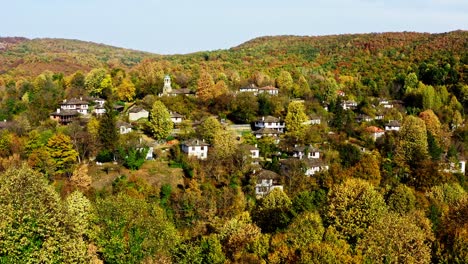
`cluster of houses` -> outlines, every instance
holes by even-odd
[[[312,146],[301,146],[297,145],[285,151],[286,158],[280,159],[280,168],[282,174],[298,172],[306,176],[311,176],[319,172],[328,170],[328,165],[324,160],[320,150]],[[68,124],[79,115],[87,115],[91,113],[98,116],[105,113],[104,105],[105,101],[100,98],[85,98],[64,100],[60,104],[60,108],[49,116],[63,125]],[[260,154],[257,146],[242,145],[250,157],[255,169],[253,175],[257,180],[255,191],[257,196],[261,197],[267,194],[272,190],[278,188],[282,190],[283,186],[279,184],[281,177],[277,173],[263,169],[259,165]],[[269,137],[274,139],[275,143],[279,143],[281,134],[285,133],[285,122],[280,117],[268,116],[263,116],[253,122],[253,135],[258,139]],[[210,145],[201,139],[194,138],[181,142],[181,150],[189,156],[202,160],[208,159]],[[369,134],[374,141],[391,131],[399,131],[401,124],[396,120],[389,120],[382,129],[373,125],[366,127],[365,132]],[[240,93],[249,92],[255,95],[266,94],[273,96],[278,95],[279,89],[271,86],[258,87],[252,84],[239,89]],[[172,89],[170,76],[165,76],[162,92],[159,96],[194,95],[189,89]],[[148,119],[150,112],[139,106],[135,105],[128,109],[128,121],[133,122],[142,119]],[[384,110],[393,108],[402,103],[399,101],[392,101],[380,98],[375,106]],[[361,123],[384,119],[384,114],[378,114],[372,117],[360,113],[356,118],[356,122]],[[116,126],[120,134],[126,134],[132,132],[133,126],[129,123],[119,121]],[[341,105],[344,110],[355,110],[359,104],[353,100],[343,100]],[[183,121],[184,117],[176,112],[170,112],[171,119],[175,126]],[[321,125],[321,116],[312,116],[303,124],[310,125]],[[465,161],[461,161],[459,165],[451,164],[450,172],[458,171],[464,173],[465,169]],[[345,96],[344,91],[338,91],[337,96]],[[8,123],[0,122],[0,127]]]

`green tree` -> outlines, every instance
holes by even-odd
[[[56,169],[56,173],[61,174],[71,174],[72,170],[72,167],[76,162],[78,158],[78,153],[73,147],[72,141],[69,137],[62,133],[58,133],[51,137],[48,141],[47,145],[47,149],[49,153],[52,160],[53,160],[55,169]]]
[[[320,215],[316,212],[305,212],[297,216],[296,216],[286,231],[288,238],[295,247],[302,248],[306,248],[310,243],[317,242],[321,242],[325,231]]]
[[[374,224],[365,232],[362,240],[358,242],[358,250],[362,251],[365,261],[370,261],[374,263],[431,263],[431,247],[433,238],[430,221],[422,215],[401,216],[394,214],[388,214]]]
[[[418,162],[422,161],[428,157],[428,150],[427,135],[426,126],[423,120],[417,117],[412,116],[408,116],[404,121],[399,132],[399,142],[396,149],[397,155],[397,161],[407,163],[410,167],[414,168]]]
[[[287,94],[290,94],[294,83],[292,77],[290,73],[286,71],[281,71],[279,75],[276,79],[276,84],[279,89]]]
[[[22,165],[20,168],[10,169],[0,176],[0,233],[0,262],[6,263],[84,263],[89,261],[83,229],[76,229],[76,223],[69,221],[73,217],[73,213],[80,210],[65,210],[59,196],[52,186],[48,185],[47,181],[44,176]],[[88,219],[80,217],[81,228],[89,225]]]
[[[100,68],[99,68],[91,70],[86,76],[85,79],[85,85],[88,92],[92,95],[97,96],[101,96],[103,91],[103,84],[106,85],[106,82],[103,83],[104,79],[106,79],[107,73],[106,69]]]
[[[170,118],[170,114],[168,110],[164,104],[160,101],[155,101],[152,107],[150,123],[150,127],[152,132],[155,139],[159,140],[167,138],[171,132],[173,127],[173,124]]]
[[[178,244],[179,237],[175,228],[171,222],[166,217],[164,211],[155,203],[141,199],[133,198],[124,194],[120,194],[116,196],[110,196],[104,199],[98,199],[96,203],[97,225],[98,229],[97,240],[97,244],[102,255],[103,259],[106,263],[140,263],[144,260],[151,261],[157,261],[157,257],[168,257],[170,254],[170,250]]]
[[[366,181],[358,179],[348,179],[342,184],[335,186],[331,191],[328,198],[329,202],[329,206],[327,214],[327,218],[330,225],[336,229],[341,235],[353,245],[364,235],[368,227],[380,219],[386,212],[387,208],[382,195],[374,189],[372,185]]]
[[[199,126],[197,130],[198,134],[210,144],[212,144],[214,139],[215,135],[220,133],[222,129],[222,126],[216,117],[210,116],[202,122],[203,123]]]
[[[232,157],[237,150],[238,149],[238,145],[235,138],[235,135],[229,131],[225,130],[221,130],[213,136],[213,144],[214,152],[216,153],[216,157],[219,158],[223,159],[225,158]]]
[[[296,101],[292,101],[289,105],[287,114],[285,119],[285,123],[288,136],[292,137],[295,141],[299,142],[303,141],[305,134],[305,127],[304,123],[309,119],[305,113],[305,109],[303,103]]]
[[[115,151],[119,136],[117,131],[116,124],[116,114],[113,108],[113,103],[109,100],[104,104],[105,112],[102,116],[99,121],[98,132],[99,138],[103,149],[111,151]]]
[[[387,203],[390,210],[401,215],[404,215],[413,211],[416,207],[416,198],[413,189],[403,184],[399,184],[399,185],[393,188],[390,192]]]
[[[286,193],[279,189],[274,189],[263,198],[259,200],[256,208],[252,216],[255,223],[265,232],[269,233],[286,228],[290,222],[292,218],[293,214],[292,209],[292,203]]]

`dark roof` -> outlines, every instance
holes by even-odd
[[[272,171],[268,170],[261,169],[258,173],[255,173],[254,175],[258,180],[263,179],[279,179],[280,177],[280,175]]]
[[[260,90],[280,90],[278,88],[271,86],[264,86],[266,87],[257,88]]]
[[[271,116],[265,116],[267,117],[262,117],[255,122],[262,122],[269,123],[280,122],[281,120],[282,119]]]
[[[239,88],[241,89],[258,89],[255,84],[250,84],[244,87]]]
[[[57,111],[50,114],[50,115],[55,116],[77,116],[80,114],[75,110],[60,110],[60,112],[57,112]]]
[[[8,121],[4,120],[5,121],[1,121],[0,124],[0,129],[6,129],[10,128],[13,124],[13,122],[12,121]]]
[[[137,113],[143,111],[149,112],[142,107],[140,106],[135,106],[133,107],[129,110],[129,113]]]
[[[253,134],[280,134],[283,132],[269,128],[262,128],[258,130],[253,132]]]
[[[210,145],[202,140],[195,138],[194,139],[190,139],[183,142],[182,141],[182,145],[185,145],[190,147],[191,146],[208,146]]]
[[[242,148],[249,151],[254,150],[259,150],[258,148],[252,145],[246,144],[244,144],[240,147]]]
[[[193,92],[190,89],[186,88],[183,88],[179,89],[172,89],[172,91],[167,93],[171,94],[190,94]]]
[[[66,100],[66,99],[61,103],[59,104],[62,105],[88,105],[88,102],[75,98],[71,98],[73,99]]]
[[[400,127],[401,126],[399,121],[395,120],[392,120],[388,122],[385,126],[398,127]]]
[[[182,115],[177,113],[178,112],[170,112],[171,119],[172,118],[183,118],[183,116]]]
[[[132,128],[134,127],[130,124],[122,121],[117,121],[116,124],[117,127],[119,128],[123,126],[127,128]]]

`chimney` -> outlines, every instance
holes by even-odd
[[[66,103],[67,101],[67,99],[65,99],[64,98],[63,103]]]
[[[262,117],[262,121],[264,121],[265,117],[263,115]]]
[[[255,144],[255,148],[257,148],[257,144]]]
[[[57,113],[60,113],[60,108],[57,108]]]
[[[80,97],[81,102],[82,101],[82,97]]]

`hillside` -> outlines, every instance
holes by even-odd
[[[106,65],[128,68],[137,64],[144,58],[154,56],[154,54],[126,49],[90,42],[76,40],[60,39],[49,39],[51,38],[38,39],[16,38],[7,37],[5,38],[0,38],[0,73],[9,73],[13,75],[20,75],[33,76],[39,74],[45,70],[50,70],[54,72],[72,73],[78,70],[88,70]]]

